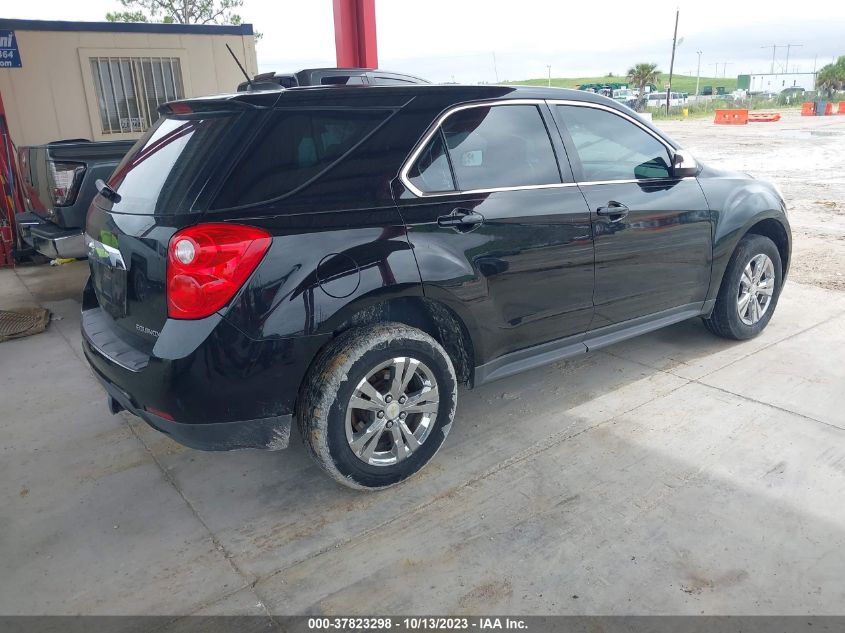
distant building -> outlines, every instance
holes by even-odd
[[[815,73],[765,73],[763,74],[753,74],[739,75],[737,79],[737,89],[746,90],[751,94],[764,93],[772,93],[776,94],[788,88],[802,88],[808,91],[815,89]]]
[[[226,48],[228,43],[251,75],[258,73],[252,25],[190,25],[143,23],[77,22],[0,19],[0,91],[12,139],[19,145],[31,145],[72,138],[84,138],[97,141],[138,138],[158,118],[157,107],[174,99],[235,91],[243,76]]]

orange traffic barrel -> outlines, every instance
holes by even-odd
[[[717,109],[715,112],[714,124],[730,125],[743,125],[748,123],[748,109]]]
[[[816,112],[816,102],[804,102],[802,105],[801,116],[815,116]]]
[[[838,110],[837,114],[841,115],[845,115],[845,101],[841,101],[838,105]]]

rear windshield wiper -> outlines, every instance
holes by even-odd
[[[121,195],[107,184],[101,179],[97,179],[95,182],[95,186],[97,190],[101,195],[115,204],[121,202]]]

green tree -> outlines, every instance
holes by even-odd
[[[816,87],[819,92],[827,98],[831,99],[836,91],[845,89],[845,55],[839,57],[834,63],[828,64],[820,69],[816,77]]]
[[[242,6],[244,0],[118,0],[125,10],[107,13],[106,19],[111,22],[154,22],[188,24],[242,24],[241,16],[232,11]]]
[[[629,69],[627,73],[627,80],[638,87],[639,93],[638,108],[641,109],[645,105],[647,98],[645,89],[648,84],[658,84],[661,73],[657,68],[657,64],[645,63],[639,63]]]

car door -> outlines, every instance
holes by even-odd
[[[459,106],[441,118],[440,123],[424,137],[402,171],[403,192],[397,197],[420,270],[426,295],[453,307],[473,331],[476,361],[481,366],[512,352],[563,339],[576,346],[592,320],[593,248],[589,210],[574,181],[559,137],[547,106],[543,101],[520,100]]]
[[[595,240],[595,314],[591,330],[666,311],[695,311],[704,301],[708,290],[712,250],[710,210],[695,177],[675,178],[672,173],[672,149],[665,141],[633,117],[603,105],[569,102],[552,105],[580,187],[590,208]]]

